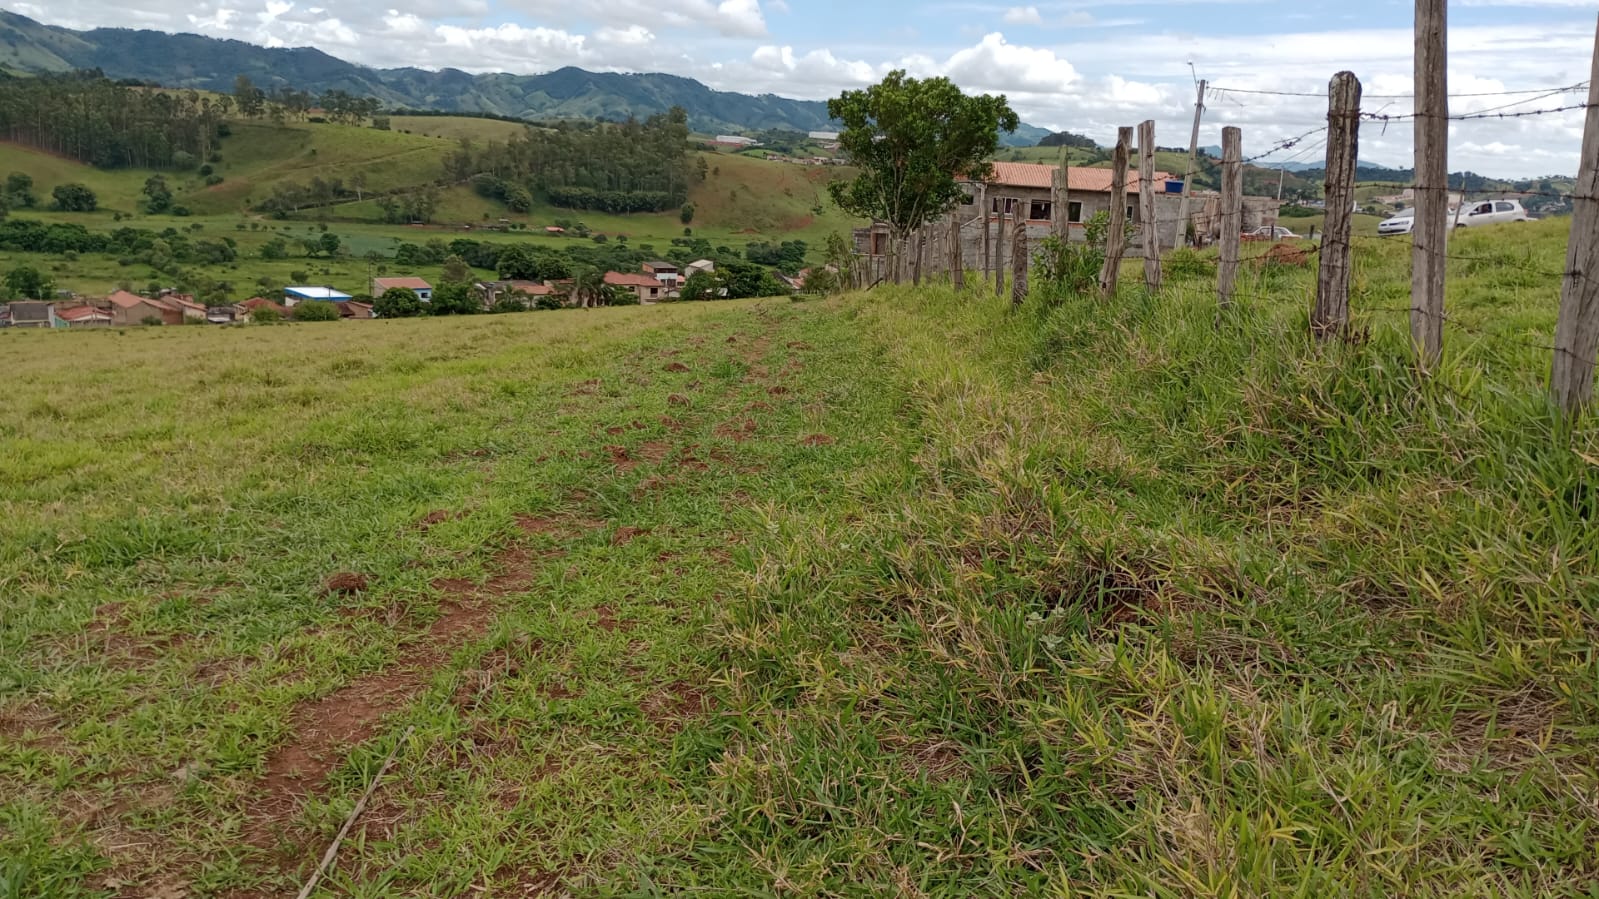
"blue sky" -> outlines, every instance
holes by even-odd
[[[1222,88],[1319,93],[1336,70],[1349,68],[1362,78],[1369,96],[1411,92],[1411,3],[1386,0],[1305,3],[1075,0],[1056,2],[765,0],[202,0],[34,0],[3,5],[43,21],[80,28],[109,25],[195,32],[277,46],[314,46],[357,63],[536,73],[566,65],[613,71],[664,71],[701,79],[715,88],[817,99],[872,82],[894,67],[919,75],[948,75],[970,92],[1005,93],[1026,121],[1044,127],[1070,129],[1110,143],[1117,127],[1153,117],[1161,144],[1185,144],[1194,100],[1193,72]],[[1567,86],[1588,78],[1598,5],[1591,0],[1468,0],[1450,4],[1450,93],[1477,93]],[[1578,112],[1519,119],[1457,122],[1452,131],[1450,166],[1504,177],[1575,172],[1582,122]],[[1283,97],[1240,93],[1211,96],[1200,142],[1215,145],[1223,123],[1244,127],[1246,155],[1324,122],[1325,104],[1319,97]],[[1410,127],[1364,128],[1361,159],[1407,166]],[[1580,93],[1538,98],[1534,95],[1458,98],[1451,111],[1470,112],[1523,99],[1514,109],[1540,109],[1582,102]],[[1321,153],[1313,140],[1267,160],[1313,161]],[[1395,97],[1368,100],[1364,108],[1392,113],[1409,112],[1408,100]]]

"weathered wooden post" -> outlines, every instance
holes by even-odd
[[[1063,151],[1061,164],[1051,172],[1051,234],[1058,239],[1065,240],[1067,233],[1064,215],[1065,208],[1062,199],[1062,188],[1065,166],[1065,155]]]
[[[990,274],[991,254],[989,202],[987,196],[987,185],[979,185],[978,201],[979,219],[982,228],[981,241],[981,266],[982,276],[985,284]]]
[[[1552,397],[1562,411],[1574,415],[1591,402],[1597,353],[1599,349],[1599,28],[1596,28],[1595,52],[1590,79],[1583,140],[1577,180],[1573,191],[1575,207],[1572,221],[1555,338],[1551,385]]]
[[[914,254],[912,258],[912,282],[914,286],[921,286],[923,270],[925,260],[926,240],[926,225],[918,227],[914,235]]]
[[[1141,218],[1141,228],[1144,257],[1144,277],[1146,289],[1152,292],[1159,291],[1161,284],[1160,247],[1154,179],[1155,125],[1154,120],[1147,120],[1140,124],[1138,134],[1140,163],[1139,170],[1139,191]]]
[[[1101,291],[1106,300],[1115,296],[1122,257],[1125,251],[1126,189],[1129,147],[1132,141],[1133,131],[1131,127],[1124,126],[1118,128],[1117,142],[1112,157],[1112,184],[1105,258],[1100,278]]]
[[[1028,292],[1028,254],[1027,217],[1019,215],[1016,220],[1012,242],[1012,305],[1017,308],[1024,303]]]
[[[1241,130],[1237,127],[1229,126],[1222,129],[1222,144],[1223,150],[1220,207],[1218,211],[1219,227],[1218,306],[1223,309],[1230,307],[1239,268],[1242,225],[1242,175]]]
[[[1352,72],[1344,71],[1336,74],[1330,81],[1325,191],[1326,213],[1322,238],[1316,296],[1310,319],[1311,330],[1318,339],[1324,340],[1344,333],[1348,326],[1352,255],[1351,239],[1362,84]]]
[[[996,297],[1003,298],[1005,267],[1004,263],[1005,257],[1006,220],[1007,216],[1004,210],[1004,201],[1001,200],[996,231],[995,262],[994,273],[994,291]]]
[[[950,226],[950,261],[952,277],[952,286],[957,290],[964,290],[964,259],[960,216],[958,211],[951,217]]]
[[[1446,34],[1446,0],[1416,0],[1414,28],[1414,113],[1415,218],[1412,228],[1412,292],[1410,318],[1411,333],[1423,370],[1431,367],[1441,357],[1448,227],[1448,187],[1447,164],[1448,122]],[[1324,243],[1331,237],[1332,196],[1327,197],[1329,218],[1323,239]],[[1352,198],[1344,198],[1342,212],[1347,216]]]

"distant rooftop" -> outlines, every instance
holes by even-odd
[[[315,300],[328,300],[337,302],[350,300],[352,295],[324,286],[291,286],[284,289],[285,293],[302,299]]]

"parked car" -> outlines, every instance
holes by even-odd
[[[1410,234],[1413,230],[1415,210],[1411,208],[1399,212],[1393,216],[1379,223],[1377,229],[1379,236]]]
[[[1454,220],[1455,227],[1473,227],[1488,224],[1529,221],[1530,217],[1520,203],[1514,200],[1477,201],[1461,211]]]
[[[1302,239],[1288,228],[1280,226],[1262,226],[1245,234],[1245,238],[1260,240],[1279,240]]]

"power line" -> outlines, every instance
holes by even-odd
[[[1449,99],[1454,99],[1541,94],[1549,96],[1588,88],[1588,82],[1585,81],[1557,89],[1542,88],[1486,92],[1473,92],[1453,94],[1448,95]],[[1326,92],[1306,92],[1233,88],[1211,86],[1211,90],[1221,94],[1235,93],[1240,94],[1313,98],[1326,99]],[[1365,99],[1414,99],[1414,94],[1362,94]]]

